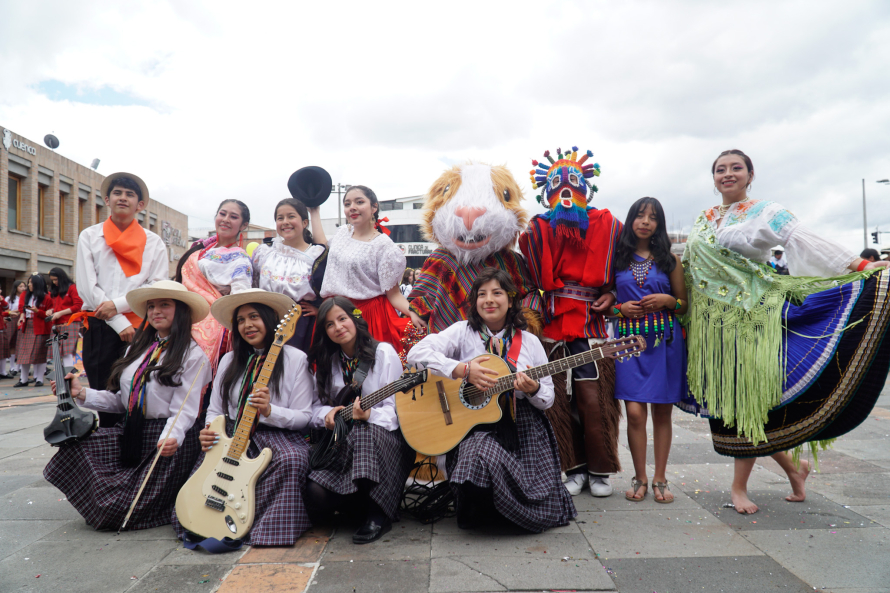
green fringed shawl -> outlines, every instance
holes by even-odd
[[[703,213],[696,221],[688,238],[682,261],[690,300],[688,312],[682,320],[687,330],[688,362],[688,382],[691,393],[699,403],[707,408],[711,416],[719,418],[756,444],[766,440],[764,429],[768,413],[781,402],[785,379],[782,312],[786,300],[799,304],[810,294],[868,277],[874,272],[858,272],[832,278],[799,277],[778,275],[769,266],[752,261],[718,244],[715,231]]]

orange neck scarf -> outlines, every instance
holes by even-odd
[[[103,233],[107,244],[113,251],[126,277],[130,277],[137,274],[141,271],[143,254],[147,239],[147,235],[135,219],[131,223],[122,233],[113,221],[109,218],[103,223]]]

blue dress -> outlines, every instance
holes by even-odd
[[[632,357],[616,363],[615,399],[645,403],[677,404],[688,391],[686,375],[687,358],[684,335],[679,321],[671,311],[659,311],[638,319],[618,318],[617,323],[618,337],[632,334],[641,335],[646,339],[647,349],[638,357]],[[637,301],[650,294],[671,294],[670,278],[651,260],[645,260],[634,254],[634,261],[628,269],[615,273],[618,302]]]

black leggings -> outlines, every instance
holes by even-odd
[[[305,501],[312,523],[319,522],[336,511],[348,507],[360,509],[364,509],[366,520],[372,520],[381,525],[389,519],[383,511],[369,496],[369,491],[374,484],[367,480],[361,480],[357,483],[358,492],[346,495],[328,490],[310,478],[307,482],[305,494]]]

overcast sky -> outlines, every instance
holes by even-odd
[[[189,214],[192,226],[210,226],[217,202],[232,197],[248,202],[256,223],[272,226],[272,207],[287,194],[286,178],[301,165],[314,164],[329,169],[335,182],[369,185],[384,199],[422,194],[449,164],[472,159],[508,166],[526,191],[527,207],[538,210],[528,179],[532,157],[572,145],[593,150],[602,169],[596,206],[610,208],[622,221],[635,198],[654,195],[663,202],[670,222],[688,229],[699,210],[716,203],[709,165],[721,150],[740,147],[753,158],[757,174],[751,197],[777,200],[822,233],[857,251],[862,249],[862,178],[866,180],[869,227],[890,231],[890,187],[874,182],[890,177],[890,2],[754,2],[411,2],[162,1],[131,3],[79,0],[45,1],[0,0],[0,125],[37,142],[52,131],[61,139],[60,153],[86,165],[98,156],[101,174],[127,169],[144,177],[154,198]],[[322,215],[337,215],[332,199]]]

